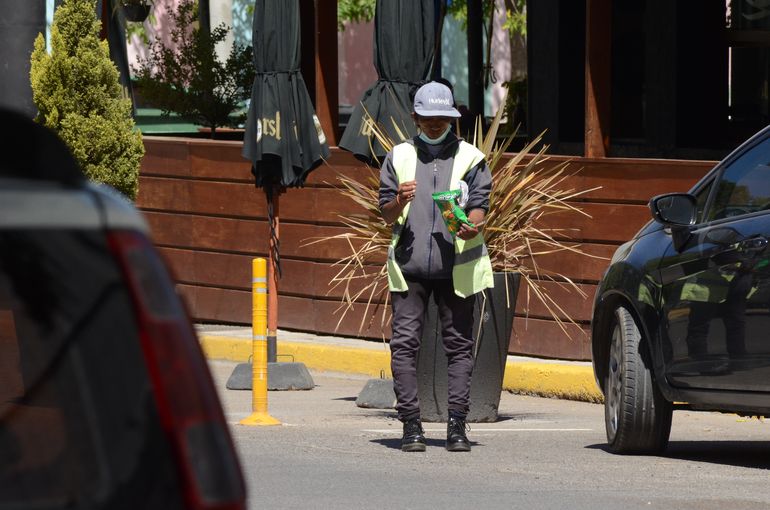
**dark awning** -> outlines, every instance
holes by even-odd
[[[384,148],[367,132],[364,120],[366,111],[384,129],[393,140],[399,140],[396,127],[409,137],[415,134],[414,124],[410,117],[412,106],[410,91],[423,83],[429,76],[434,52],[435,24],[435,0],[377,0],[375,16],[374,49],[374,61],[379,79],[364,93],[360,102],[356,105],[340,142],[340,147],[352,152],[361,159],[371,162],[374,157],[381,159],[385,154]]]

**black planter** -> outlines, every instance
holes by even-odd
[[[146,20],[151,10],[151,5],[138,4],[133,4],[129,5],[123,5],[123,12],[126,20],[133,22],[142,22]]]
[[[492,422],[497,420],[502,385],[513,321],[520,278],[519,273],[494,273],[494,288],[485,290],[486,302],[481,293],[477,298],[474,313],[475,361],[470,394],[471,403],[467,422]],[[447,420],[447,361],[443,348],[437,306],[430,300],[417,364],[418,378],[418,390],[422,420],[428,422],[443,422]]]

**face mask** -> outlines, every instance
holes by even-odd
[[[419,133],[419,138],[426,143],[432,145],[437,145],[443,142],[449,133],[451,129],[451,125],[446,128],[446,129],[442,135],[435,139],[430,138],[423,132]]]

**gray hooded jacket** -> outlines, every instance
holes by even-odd
[[[449,190],[455,154],[459,146],[459,139],[451,132],[439,147],[430,147],[417,137],[409,141],[416,147],[418,156],[415,178],[417,185],[405,226],[395,250],[395,258],[405,277],[429,279],[451,279],[454,260],[454,248],[453,239],[446,227],[440,212],[432,198],[432,193]],[[463,180],[468,184],[469,196],[465,208],[466,212],[478,208],[489,211],[489,196],[492,184],[491,173],[485,161],[481,162],[467,172]],[[392,161],[392,151],[384,159],[380,172],[379,209],[396,197],[399,183]]]

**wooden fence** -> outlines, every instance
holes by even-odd
[[[181,291],[196,321],[247,324],[251,317],[250,280],[250,258],[267,255],[268,239],[267,209],[264,193],[254,187],[249,164],[240,156],[242,143],[180,138],[145,137],[146,154],[141,169],[138,203],[150,225],[154,240],[171,266]],[[577,204],[590,218],[572,213],[551,216],[547,226],[569,229],[569,238],[591,257],[567,252],[538,257],[537,264],[545,271],[556,271],[576,281],[588,297],[584,298],[553,283],[543,282],[565,311],[580,323],[563,332],[536,299],[531,297],[526,320],[527,293],[523,286],[517,299],[517,313],[509,353],[568,359],[590,359],[589,332],[592,303],[597,283],[616,247],[631,237],[650,218],[646,203],[654,194],[686,190],[712,167],[715,162],[636,159],[596,159],[574,158],[570,160],[571,176],[565,186],[576,189],[601,188],[581,197]],[[334,148],[327,164],[312,172],[304,189],[290,189],[280,197],[280,245],[283,273],[279,286],[279,324],[281,328],[333,335],[337,326],[341,290],[330,290],[329,281],[338,269],[332,264],[348,253],[349,247],[341,240],[307,246],[308,240],[347,232],[338,215],[361,212],[357,205],[343,198],[334,187],[338,173],[361,180],[373,172],[348,153]],[[363,304],[341,322],[335,334],[358,336]],[[379,318],[362,333],[364,337],[380,339],[383,334]],[[569,161],[566,157],[552,156],[551,163]]]

